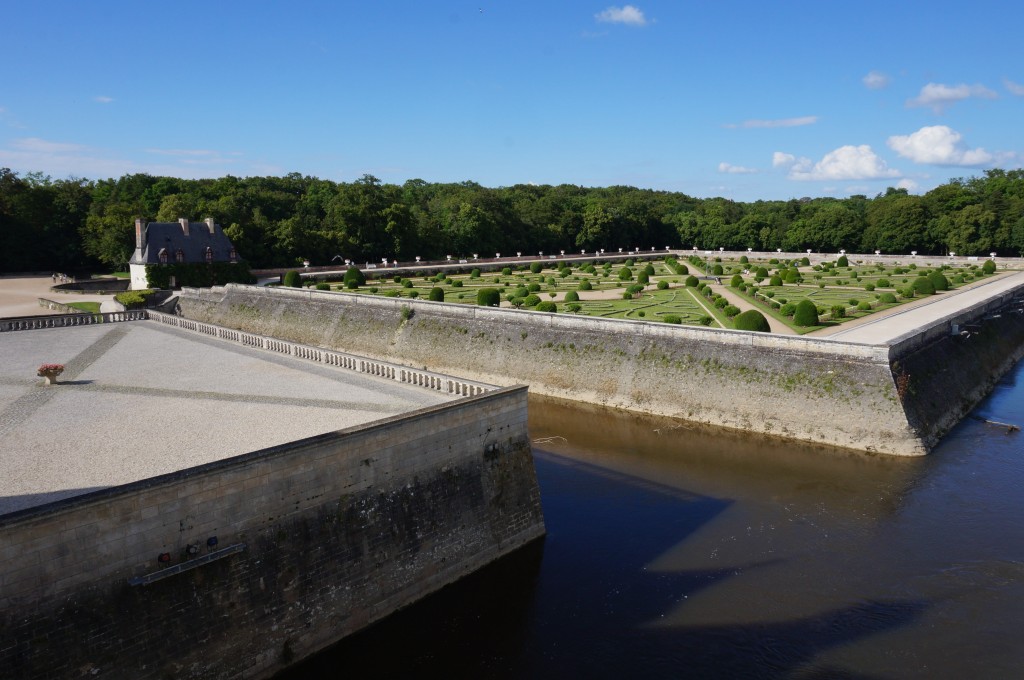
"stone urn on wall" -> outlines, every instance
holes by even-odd
[[[64,371],[64,366],[61,364],[43,364],[38,368],[37,375],[44,378],[45,380],[44,384],[48,385],[57,384],[58,378]]]

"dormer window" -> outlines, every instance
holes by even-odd
[[[176,250],[175,257],[177,263],[183,263],[185,260],[184,253],[180,248]]]
[[[161,248],[158,253],[159,262],[162,264],[166,264],[168,261],[168,254],[166,248]]]
[[[229,254],[230,260],[232,262],[236,262],[237,260],[237,253],[236,248],[232,247]]]
[[[213,262],[213,252],[211,247],[207,247],[205,250],[205,259],[208,264]]]

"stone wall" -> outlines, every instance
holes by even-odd
[[[997,300],[908,335],[891,348],[830,340],[678,326],[640,321],[607,319],[320,291],[229,286],[222,288],[185,291],[180,301],[184,316],[243,330],[370,356],[496,384],[528,384],[532,392],[770,435],[887,454],[922,455],[975,404],[1019,355],[1011,340],[983,354],[971,349],[945,368],[957,373],[957,388],[963,393],[955,408],[948,408],[947,390],[940,381],[925,386],[923,370],[915,368],[921,390],[897,389],[892,363],[943,361],[952,322],[983,317],[993,305],[1006,305],[1007,299]]]
[[[295,341],[348,351],[495,384],[527,384],[537,393],[777,436],[895,454],[925,454],[925,449],[901,408],[889,365],[888,348],[786,336],[675,326],[667,324],[555,314],[317,291],[229,286],[223,288],[183,291],[181,309],[186,317]]]
[[[526,425],[526,389],[506,388],[357,428],[326,434],[125,486],[96,492],[0,518],[0,660],[4,678],[52,678],[96,674],[110,678],[219,677],[264,677],[544,534],[544,527]]]

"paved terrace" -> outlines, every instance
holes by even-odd
[[[0,333],[0,514],[116,485],[123,484],[319,434],[369,422],[459,398],[449,394],[239,345],[162,325],[154,320]],[[67,366],[59,385],[44,386],[35,371],[41,363],[61,363]]]

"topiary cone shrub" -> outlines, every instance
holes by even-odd
[[[477,291],[477,306],[483,306],[500,307],[500,294],[498,290],[494,288],[482,288]]]
[[[429,291],[428,298],[431,301],[435,301],[444,302],[444,290],[439,287],[434,287]]]
[[[763,314],[756,310],[748,310],[737,315],[734,320],[734,325],[737,330],[741,330],[770,333],[771,331],[769,322]]]
[[[797,303],[793,318],[796,326],[805,327],[815,326],[819,324],[817,309],[815,305],[809,300],[805,299]]]
[[[837,267],[848,267],[849,265],[848,259],[844,254],[837,259],[836,264]]]
[[[996,269],[996,263],[992,260],[986,260],[982,266],[982,272],[987,275],[995,274]]]
[[[777,274],[770,277],[769,284],[771,286],[782,286],[783,282],[782,278]]]

